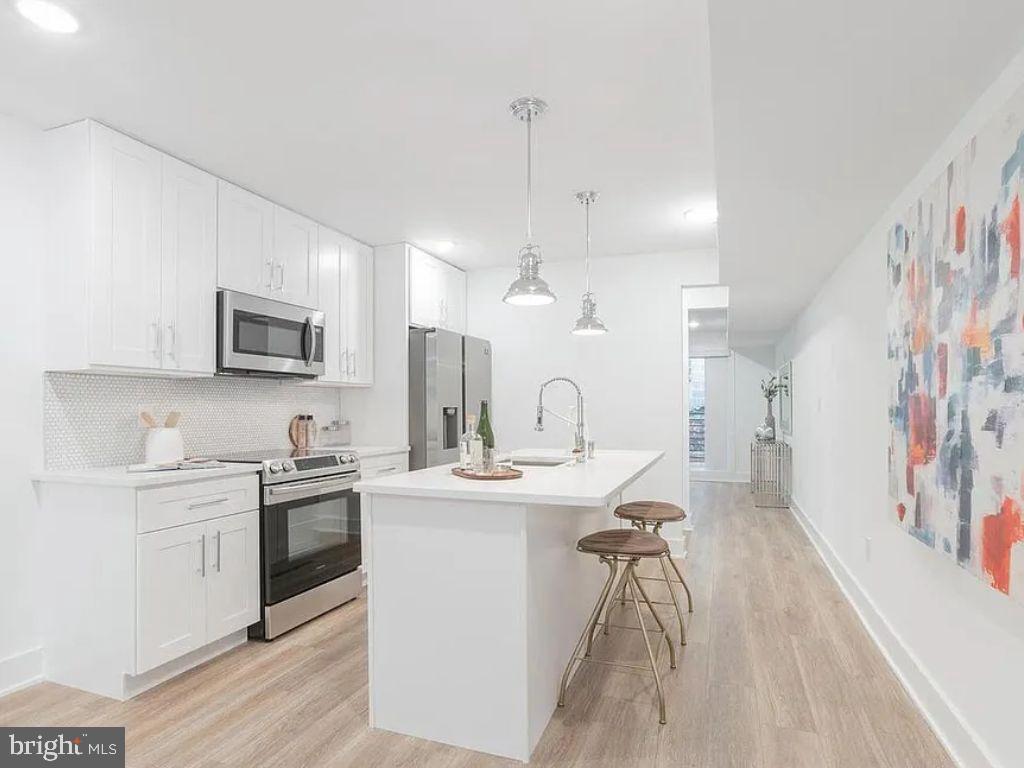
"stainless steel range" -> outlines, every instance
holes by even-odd
[[[360,477],[358,456],[354,452],[332,449],[292,449],[217,455],[221,461],[261,464],[261,596],[263,607],[262,620],[248,630],[251,637],[271,639],[359,595],[362,588],[361,563],[360,500],[353,487]]]

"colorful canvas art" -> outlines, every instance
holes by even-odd
[[[888,235],[889,489],[891,518],[921,542],[953,559],[958,565],[1014,599],[1024,600],[1024,486],[1024,304],[1021,293],[1021,202],[1024,147],[1024,94],[1021,90],[963,150],[915,204],[892,227]]]

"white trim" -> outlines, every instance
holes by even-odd
[[[791,510],[870,636],[910,697],[956,764],[961,768],[1006,768],[991,754],[978,735],[944,693],[921,663],[918,657],[893,628],[852,573],[846,567],[794,499],[791,503]]]
[[[718,470],[711,470],[701,469],[691,466],[691,482],[714,482],[737,483],[750,483],[750,478],[749,473]]]
[[[0,660],[0,696],[6,695],[39,682],[43,680],[44,657],[42,647],[36,647]]]

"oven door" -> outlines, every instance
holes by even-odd
[[[252,373],[274,375],[313,377],[324,374],[324,312],[230,291],[218,291],[218,371],[222,373]]]
[[[361,563],[360,498],[352,488],[359,478],[357,473],[342,478],[332,477],[267,486],[263,490],[263,592],[265,605],[272,605],[357,569]]]

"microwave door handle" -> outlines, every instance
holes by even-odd
[[[312,318],[307,316],[305,320],[305,325],[303,341],[303,346],[307,349],[305,362],[307,367],[311,366],[315,355],[315,333]],[[305,342],[306,334],[308,334],[309,338],[308,346]]]

